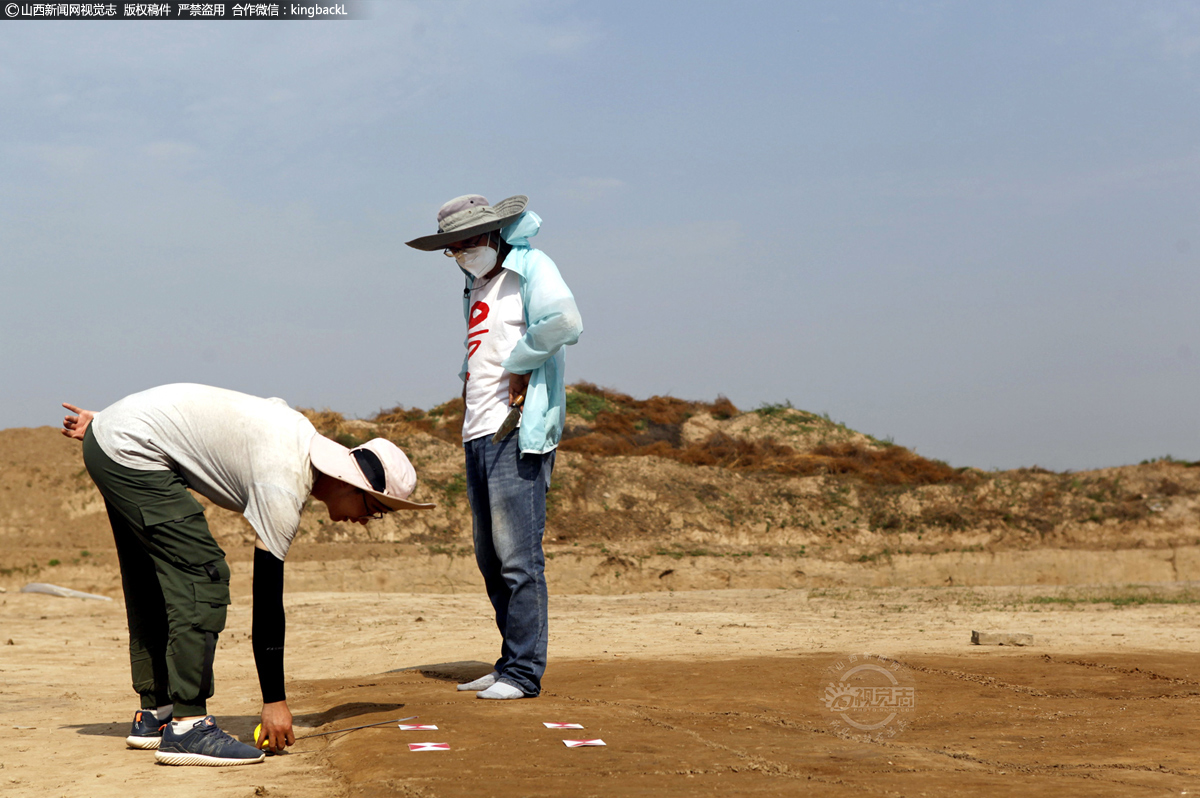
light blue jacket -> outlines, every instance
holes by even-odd
[[[537,234],[541,224],[540,216],[528,210],[499,233],[512,247],[502,266],[518,274],[527,331],[501,366],[511,373],[531,375],[524,405],[518,439],[521,452],[538,454],[554,450],[560,440],[565,416],[565,357],[563,347],[576,343],[583,329],[580,315],[573,296],[552,260],[541,251],[530,247],[528,239]],[[463,300],[464,319],[469,320],[470,307],[469,292],[465,292]],[[466,379],[468,359],[465,355],[459,379]],[[475,278],[464,271],[470,289]]]

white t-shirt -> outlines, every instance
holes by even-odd
[[[315,480],[308,450],[316,431],[312,424],[280,398],[265,399],[219,388],[193,384],[170,384],[130,395],[97,414],[90,426],[100,448],[116,463],[132,469],[148,471],[169,470],[178,473],[191,488],[219,506],[243,513],[273,555],[284,560],[299,525],[300,513]]]
[[[508,380],[501,365],[527,331],[520,291],[520,276],[505,268],[499,275],[489,280],[477,279],[471,293],[468,324],[466,402],[463,426],[463,441],[467,442],[486,435],[493,435],[502,424],[509,411],[508,396]]]

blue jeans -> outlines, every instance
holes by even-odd
[[[545,503],[556,452],[520,455],[517,430],[496,445],[488,435],[465,443],[467,492],[473,515],[474,544],[476,557],[503,641],[501,655],[494,667],[500,679],[531,696],[538,696],[547,658],[548,622],[547,594],[542,543],[545,524]]]

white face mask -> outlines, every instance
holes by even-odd
[[[485,245],[468,249],[455,253],[455,258],[459,266],[477,278],[481,278],[495,267],[497,259],[497,251],[491,247]]]

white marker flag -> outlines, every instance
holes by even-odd
[[[424,742],[426,743],[410,743],[408,747],[412,752],[433,751],[450,750],[450,743],[445,743]]]
[[[591,739],[587,740],[563,740],[564,744],[569,748],[592,746],[604,746],[607,744],[601,739]]]
[[[558,723],[544,722],[543,726],[549,729],[584,729],[583,725],[575,723]]]

